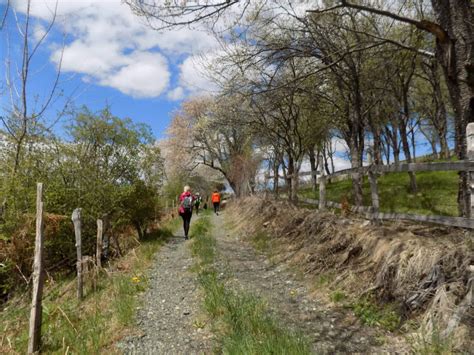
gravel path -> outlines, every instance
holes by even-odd
[[[229,233],[226,228],[221,215],[212,219],[214,228],[214,236],[217,240],[219,261],[220,266],[230,275],[229,287],[248,291],[265,299],[271,311],[282,324],[301,331],[310,339],[314,353],[392,353],[406,350],[399,348],[395,341],[380,347],[380,339],[375,329],[363,326],[350,311],[329,306],[311,296],[305,282],[298,279],[297,275],[283,265],[272,265],[265,256],[260,254],[251,246],[234,233]]]
[[[260,254],[237,234],[230,233],[223,220],[225,215],[211,217],[213,234],[217,241],[218,253],[218,265],[227,277],[228,287],[251,292],[267,301],[269,309],[282,324],[301,331],[310,339],[314,353],[390,353],[407,351],[391,343],[380,346],[376,330],[363,326],[349,311],[339,308],[334,308],[314,298],[305,283],[283,264],[273,265],[265,256]],[[143,303],[137,315],[139,335],[124,340],[117,346],[127,354],[211,354],[215,340],[208,326],[201,328],[203,316],[201,312],[202,296],[194,273],[190,270],[194,261],[180,230],[158,253],[153,268],[149,271],[150,287],[143,296]]]
[[[201,296],[195,274],[190,269],[194,263],[188,246],[189,242],[184,240],[181,228],[169,242],[160,249],[156,256],[156,261],[149,273],[150,286],[143,296],[143,301],[137,315],[137,320],[139,331],[139,335],[124,340],[118,347],[126,354],[196,354],[211,353],[212,347],[212,334],[205,328],[198,327],[200,314]],[[193,221],[197,220],[193,216]]]

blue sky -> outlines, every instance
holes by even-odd
[[[143,23],[144,19],[133,15],[129,8],[118,0],[31,0],[31,31],[30,42],[32,47],[41,37],[50,22],[57,2],[57,14],[53,29],[42,44],[32,62],[32,73],[29,85],[29,95],[31,102],[39,95],[39,103],[43,102],[55,77],[57,66],[61,64],[60,90],[64,90],[64,97],[73,97],[74,107],[87,106],[94,111],[109,105],[116,116],[132,118],[136,122],[145,123],[150,126],[157,139],[163,138],[172,113],[186,97],[213,91],[214,85],[204,76],[202,67],[219,52],[219,46],[216,39],[205,30],[182,28],[159,33]],[[15,22],[15,16],[21,24],[25,18],[27,0],[11,0],[12,5],[6,27],[1,33],[0,54],[2,65],[9,59],[12,64],[21,63],[19,52],[20,37]],[[0,114],[7,112],[11,106],[7,88],[0,86]],[[59,98],[46,114],[47,120],[52,121],[63,106],[64,98]],[[348,165],[344,144],[338,142],[338,165],[340,169]],[[417,154],[426,153],[429,148],[419,132],[417,138]],[[13,79],[18,78],[13,64],[10,68]],[[56,132],[62,133],[62,122],[55,126]],[[1,14],[5,8],[6,0],[0,0]]]
[[[74,97],[74,106],[79,107],[86,104],[91,110],[98,110],[108,104],[114,114],[120,117],[130,117],[136,122],[143,122],[149,124],[157,138],[162,138],[172,113],[186,97],[212,90],[212,85],[202,73],[203,53],[210,54],[218,48],[214,37],[202,30],[180,29],[160,33],[151,29],[144,24],[144,20],[133,15],[128,7],[119,0],[58,0],[57,14],[53,29],[42,44],[32,61],[33,73],[29,86],[29,97],[45,97],[54,80],[57,67],[62,64],[60,89],[64,92],[64,97]],[[0,42],[0,54],[2,63],[9,59],[11,63],[19,63],[20,36],[15,24],[15,16],[24,23],[27,0],[13,0],[11,11]],[[32,16],[30,43],[32,47],[44,33],[51,20],[57,0],[32,0],[30,12]],[[47,119],[53,119],[56,111],[62,109],[64,100],[60,98],[48,112]],[[8,111],[11,104],[8,95],[1,95],[0,102],[2,112]],[[0,0],[0,6],[4,11],[6,0]],[[16,69],[11,66],[12,77],[16,77]],[[60,123],[55,130],[61,131]]]

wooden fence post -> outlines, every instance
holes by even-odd
[[[81,208],[76,208],[73,212],[72,216],[72,220],[74,225],[75,237],[76,241],[77,259],[76,268],[77,266],[77,297],[80,301],[83,297],[83,287],[82,264],[82,252],[81,247],[82,249],[81,230]]]
[[[42,295],[44,280],[43,249],[43,210],[42,193],[43,187],[42,183],[37,183],[36,212],[36,224],[35,249],[33,271],[33,286],[32,301],[30,315],[29,331],[28,352],[30,354],[37,352],[39,348],[41,337],[42,309]]]
[[[318,157],[319,161],[320,172],[319,181],[319,209],[321,210],[325,210],[326,204],[326,180],[323,161],[323,157],[321,155]]]
[[[379,198],[377,180],[377,174],[371,171],[369,171],[368,176],[371,190],[372,210],[373,213],[379,213],[379,206],[380,208],[379,202]]]
[[[96,260],[96,264],[98,268],[101,268],[102,248],[103,248],[103,222],[101,219],[97,219],[97,241]]]
[[[474,123],[469,123],[466,128],[467,146],[467,155],[469,160],[474,162]],[[470,204],[468,214],[469,219],[474,217],[474,171],[468,171],[468,182],[470,189]]]
[[[379,209],[380,207],[378,190],[377,179],[377,174],[369,169],[368,174],[368,176],[371,190],[372,212],[373,213],[379,213]],[[373,164],[373,159],[371,151],[368,151],[367,155],[368,161],[368,163],[371,167]]]

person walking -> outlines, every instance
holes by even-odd
[[[179,196],[179,200],[180,204],[178,210],[180,216],[182,217],[183,221],[184,236],[185,240],[189,239],[188,237],[193,208],[194,197],[191,192],[191,188],[188,186],[184,186],[183,193]]]
[[[196,215],[200,214],[199,213],[199,208],[202,201],[202,199],[199,193],[197,192],[195,195],[195,200],[194,204],[196,212]]]
[[[219,209],[221,198],[221,197],[220,193],[216,190],[215,189],[213,193],[211,196],[211,200],[212,202],[214,207],[214,211],[217,216],[219,213]]]

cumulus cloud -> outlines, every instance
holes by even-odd
[[[105,77],[101,80],[101,84],[113,87],[124,93],[132,96],[145,98],[150,97],[158,97],[168,87],[169,83],[170,74],[167,68],[166,60],[160,53],[147,53],[139,52],[127,58],[129,62],[109,77]]]
[[[203,30],[180,29],[159,33],[146,26],[141,19],[132,14],[130,8],[119,0],[39,0],[31,2],[30,14],[46,23],[51,20],[56,10],[56,23],[67,36],[67,44],[62,48],[57,43],[52,46],[51,60],[58,65],[61,60],[62,71],[82,74],[85,81],[114,88],[125,94],[137,97],[157,97],[169,90],[167,97],[171,100],[179,100],[187,93],[192,92],[189,88],[204,83],[196,74],[197,70],[191,67],[193,62],[182,58],[193,56],[198,52],[209,51],[216,47],[216,39]],[[180,85],[170,91],[171,64],[178,60],[182,61],[179,77]],[[22,0],[14,0],[13,5],[17,11],[26,12],[26,2]],[[38,25],[38,34],[41,34],[42,25]],[[184,76],[191,80],[180,80]]]

